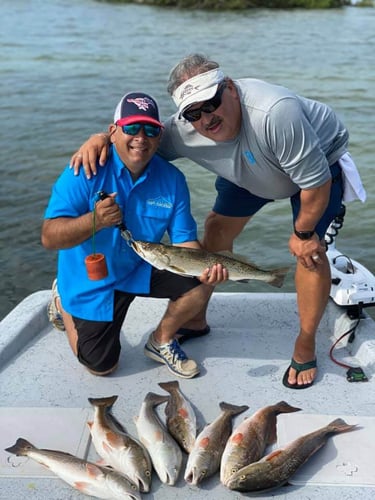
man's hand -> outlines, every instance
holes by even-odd
[[[301,240],[293,233],[290,238],[289,243],[289,249],[291,254],[296,257],[299,262],[306,268],[312,271],[322,264],[323,260],[323,256],[326,252],[325,248],[320,241],[318,235],[315,233],[313,237],[307,240]]]
[[[99,230],[105,227],[109,227],[117,225],[122,222],[122,215],[121,210],[119,206],[115,201],[115,197],[117,193],[112,193],[107,197],[103,200],[97,202],[95,210],[96,214],[96,229]]]
[[[100,133],[92,136],[85,142],[81,146],[77,152],[73,154],[70,160],[70,168],[74,168],[74,174],[77,176],[82,165],[83,167],[87,178],[90,179],[92,174],[96,176],[97,170],[97,162],[102,166],[104,165],[107,159],[109,146],[109,134],[104,133]]]
[[[204,284],[212,286],[215,286],[227,280],[229,275],[227,269],[220,264],[215,264],[210,268],[206,268],[203,272],[198,279]]]

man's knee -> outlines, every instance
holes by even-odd
[[[98,371],[94,370],[87,366],[86,367],[87,370],[92,374],[96,376],[106,376],[111,374],[116,371],[117,367],[118,367],[118,363],[116,363],[113,367],[107,370],[103,371]]]

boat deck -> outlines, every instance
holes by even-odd
[[[270,498],[304,500],[374,498],[375,476],[371,471],[375,449],[374,433],[375,429],[375,322],[367,315],[361,320],[351,343],[345,337],[334,351],[336,358],[345,363],[363,367],[369,382],[349,383],[346,379],[346,369],[332,362],[328,354],[332,343],[355,324],[343,309],[330,302],[319,329],[317,355],[319,371],[315,384],[307,390],[291,390],[282,386],[281,379],[289,363],[298,324],[295,293],[215,293],[210,302],[208,316],[211,332],[208,336],[185,343],[184,350],[201,365],[201,376],[191,380],[179,379],[181,390],[194,406],[200,428],[218,416],[220,401],[249,406],[249,410],[234,419],[234,425],[260,408],[284,400],[303,411],[278,417],[278,446],[290,439],[292,434],[300,435],[328,423],[337,415],[362,427],[351,433],[335,436],[301,468],[301,473],[286,486],[260,496],[264,499]],[[25,459],[14,457],[3,451],[4,447],[12,445],[18,437],[24,437],[40,448],[60,449],[97,459],[90,443],[85,421],[93,413],[87,397],[119,396],[112,411],[131,434],[136,435],[133,417],[137,415],[146,393],[150,391],[166,395],[157,383],[177,379],[163,366],[143,356],[143,347],[148,335],[164,311],[167,301],[137,298],[132,305],[123,327],[122,352],[118,372],[108,377],[94,377],[79,365],[71,352],[64,334],[52,328],[47,321],[46,307],[51,291],[40,291],[26,298],[0,323],[0,445],[0,498],[17,500],[30,499],[46,500],[87,498],[36,464],[29,465]],[[227,490],[220,482],[217,474],[201,483],[199,488],[186,485],[182,471],[178,483],[173,487],[162,484],[154,472],[151,492],[142,496],[151,499],[237,499],[255,495]],[[164,407],[160,406],[159,413],[163,416]]]

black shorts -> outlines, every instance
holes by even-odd
[[[167,298],[173,301],[177,300],[181,296],[202,283],[198,279],[181,276],[167,271],[161,271],[153,268],[151,277],[150,290],[150,294],[132,294],[115,290],[113,321],[107,322],[93,321],[72,317],[78,334],[77,356],[80,363],[92,370],[99,373],[109,371],[115,366],[119,359],[121,349],[120,338],[121,329],[129,307],[133,300],[138,296],[157,298]]]

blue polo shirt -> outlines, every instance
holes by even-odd
[[[49,219],[60,217],[78,217],[93,210],[98,191],[103,190],[109,193],[117,192],[116,201],[121,208],[124,223],[135,239],[152,242],[160,242],[166,232],[172,245],[197,239],[197,227],[190,210],[190,197],[185,177],[176,167],[159,156],[155,155],[140,178],[134,182],[128,170],[119,157],[113,145],[104,168],[98,166],[97,175],[88,180],[82,168],[78,177],[74,176],[73,170],[67,167],[55,183],[44,218]],[[140,294],[148,293],[150,289],[151,266],[139,257],[121,236],[118,227],[103,228],[95,234],[95,252],[105,254],[108,270],[108,277],[102,280],[94,281],[88,279],[84,261],[86,256],[93,253],[93,242],[91,238],[72,248],[59,250],[57,280],[63,308],[72,315],[83,319],[101,321],[111,321],[113,316],[114,290]]]

